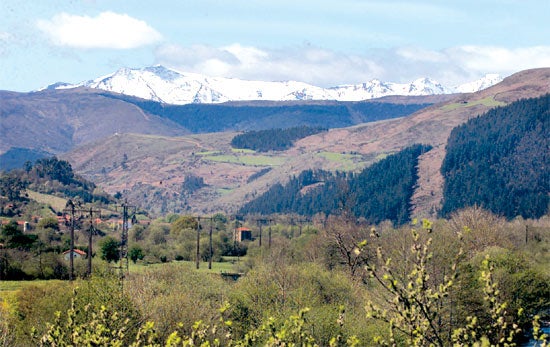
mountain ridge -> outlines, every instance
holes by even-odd
[[[409,83],[402,83],[384,82],[376,79],[358,84],[342,85],[326,88],[316,86],[302,82],[294,81],[286,81],[272,82],[245,80],[233,78],[211,77],[195,73],[181,72],[158,65],[133,69],[129,68],[122,68],[111,74],[76,84],[57,83],[49,86],[44,89],[66,89],[80,87],[95,88],[156,101],[168,104],[180,105],[194,103],[219,103],[233,101],[267,100],[271,101],[312,100],[359,101],[393,95],[417,96],[422,95],[434,95],[473,92],[489,87],[501,81],[501,77],[496,74],[488,74],[484,77],[475,81],[453,87],[446,87],[434,80],[426,77],[417,79]]]
[[[418,143],[433,146],[432,150],[420,155],[418,166],[418,184],[411,200],[412,214],[419,217],[434,218],[441,206],[443,179],[440,169],[444,157],[447,140],[452,129],[494,107],[505,105],[522,98],[539,96],[550,92],[550,69],[534,69],[514,74],[498,84],[480,92],[455,95],[451,99],[428,107],[408,116],[334,129],[298,140],[293,147],[285,151],[275,151],[267,153],[234,150],[230,145],[231,140],[237,133],[233,132],[187,135],[179,138],[157,137],[153,139],[139,135],[123,135],[110,137],[92,146],[76,149],[66,155],[77,169],[109,192],[121,192],[131,200],[150,206],[158,212],[175,211],[181,213],[211,213],[219,211],[234,212],[243,204],[266,191],[272,185],[278,183],[284,184],[291,177],[309,169],[352,171],[360,170],[387,156],[413,144]],[[186,173],[204,179],[206,186],[189,197],[184,197],[180,190]],[[125,170],[118,164],[126,152],[128,159],[126,164],[131,170]],[[104,170],[97,158],[109,158]]]

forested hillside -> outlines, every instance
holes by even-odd
[[[378,223],[385,220],[389,220],[400,225],[410,220],[410,201],[417,178],[416,168],[419,155],[431,148],[421,145],[414,145],[384,159],[356,174],[308,170],[293,178],[286,185],[276,184],[261,196],[243,206],[239,212],[244,213],[258,213],[262,214],[281,213],[296,213],[310,216],[318,213],[333,214],[338,214],[343,210],[353,213],[357,217],[363,217],[370,223]]]
[[[80,177],[74,173],[70,163],[53,157],[49,158],[38,159],[35,163],[27,162],[24,169],[14,170],[7,172],[0,172],[0,199],[3,208],[0,211],[0,215],[10,217],[24,213],[23,209],[29,199],[24,195],[27,189],[40,193],[56,195],[65,198],[77,198],[83,202],[100,202],[107,203],[113,199],[109,195],[96,191],[95,184]]]
[[[158,116],[166,118],[184,127],[194,133],[217,132],[231,130],[255,130],[296,127],[302,126],[334,128],[343,127],[369,122],[406,116],[430,105],[426,103],[411,104],[376,102],[336,102],[288,104],[259,103],[251,105],[235,104],[203,104],[169,105],[121,95],[105,94],[105,97],[117,98],[136,105],[145,111]]]
[[[255,150],[261,152],[266,152],[272,150],[282,151],[291,147],[296,140],[327,130],[326,128],[301,126],[302,127],[296,127],[284,129],[271,129],[254,131],[250,131],[237,135],[232,140],[230,145],[234,148],[241,148]]]
[[[520,100],[507,106],[493,109],[481,116],[470,120],[452,131],[447,146],[447,152],[441,171],[445,178],[442,214],[446,215],[463,207],[477,205],[508,218],[519,216],[526,218],[539,218],[548,212],[550,185],[550,94],[537,98]]]

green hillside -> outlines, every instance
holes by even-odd
[[[454,129],[451,133],[447,147],[447,152],[441,171],[445,179],[442,215],[448,215],[458,209],[468,206],[478,205],[500,215],[512,218],[519,216],[526,218],[538,218],[547,213],[550,201],[550,94],[537,98],[520,100],[504,107],[498,107]]]
[[[306,170],[296,177],[292,178],[286,185],[276,184],[261,196],[244,205],[239,212],[246,214],[251,213],[267,214],[278,213],[296,213],[309,216],[319,213],[332,214],[339,214],[346,211],[358,217],[362,217],[373,224],[388,220],[400,225],[410,220],[410,202],[417,179],[417,168],[418,156],[430,149],[430,147],[419,145],[414,145],[395,154],[388,156],[357,174],[347,173]]]

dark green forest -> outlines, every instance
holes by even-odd
[[[328,130],[326,128],[301,126],[302,127],[297,127],[282,129],[281,128],[253,131],[248,131],[242,134],[236,135],[231,141],[231,146],[234,148],[240,148],[249,149],[261,152],[265,152],[273,150],[278,151],[282,151],[292,147],[295,141],[308,136]]]
[[[172,120],[194,133],[203,133],[236,130],[245,131],[306,126],[311,127],[338,128],[369,122],[406,116],[432,104],[397,104],[374,102],[339,102],[320,104],[292,104],[275,106],[269,103],[258,103],[253,105],[231,104],[203,104],[169,105],[121,95],[114,96],[106,93],[104,97],[115,97],[134,104],[147,112]]]
[[[240,211],[244,214],[251,213],[267,214],[278,213],[296,213],[302,215],[311,216],[318,213],[331,214],[338,214],[345,210],[374,224],[385,220],[389,220],[400,225],[410,220],[410,202],[418,176],[416,168],[419,156],[431,148],[423,145],[414,145],[388,157],[376,163],[357,174],[349,173],[306,170],[296,177],[292,177],[286,185],[276,184],[261,196],[243,206]]]
[[[452,130],[447,146],[447,153],[442,166],[441,171],[445,179],[444,188],[444,202],[441,213],[445,217],[456,210],[468,206],[478,205],[496,214],[511,218],[518,216],[526,218],[538,218],[547,213],[550,201],[550,94],[537,98],[520,100],[504,107],[495,108]]]

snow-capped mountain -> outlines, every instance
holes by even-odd
[[[448,88],[429,78],[422,78],[406,84],[383,82],[375,79],[365,83],[354,85],[342,85],[330,88],[323,88],[300,82],[293,81],[275,82],[252,81],[228,78],[210,77],[193,73],[183,73],[158,65],[139,69],[123,68],[112,74],[75,85],[59,84],[52,85],[48,88],[64,89],[82,86],[105,90],[171,104],[206,103],[219,103],[229,101],[267,100],[272,101],[317,100],[359,101],[391,95],[407,95],[412,96],[442,94],[457,92],[469,92],[482,89],[500,81],[498,75],[488,75],[483,79],[454,88]]]
[[[485,89],[502,81],[504,79],[500,75],[496,74],[486,74],[484,77],[472,82],[466,83],[461,85],[454,88],[454,92],[461,93],[470,93]]]

